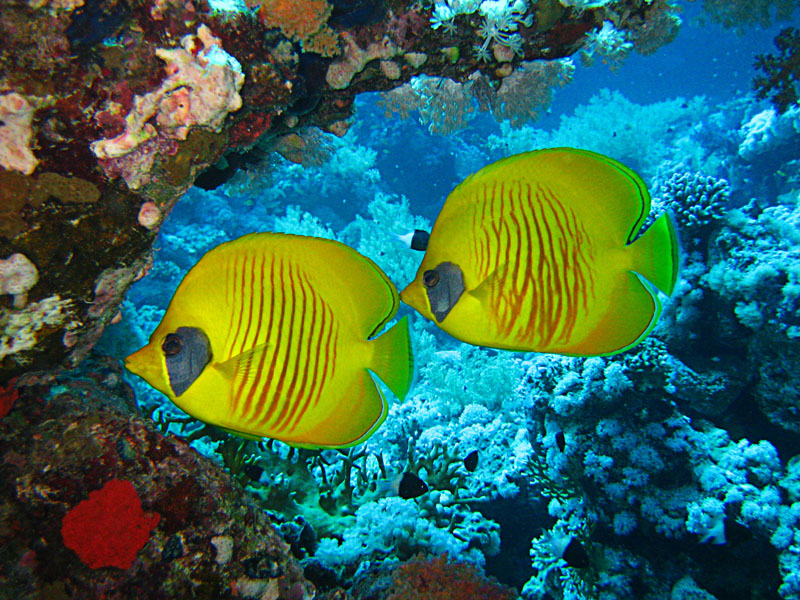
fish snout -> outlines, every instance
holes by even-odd
[[[152,346],[148,344],[139,350],[124,358],[124,364],[127,370],[145,380],[152,386],[160,390],[163,386],[163,378],[161,366],[158,360],[159,356],[153,356]]]
[[[427,298],[423,290],[423,286],[417,276],[407,287],[400,292],[400,297],[403,302],[417,311],[424,316],[431,318],[432,316],[428,305]]]

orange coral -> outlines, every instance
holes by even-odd
[[[289,38],[302,42],[307,51],[319,52],[326,56],[333,56],[338,54],[338,45],[336,41],[336,33],[325,24],[332,13],[332,6],[325,0],[264,0],[261,4],[259,13],[262,21],[269,27],[277,27]]]
[[[397,568],[393,575],[394,585],[387,600],[513,600],[518,596],[515,591],[481,575],[473,565],[450,560],[446,553],[438,557],[426,558],[420,555]]]

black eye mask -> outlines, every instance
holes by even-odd
[[[426,290],[432,312],[438,322],[442,322],[464,292],[463,276],[460,267],[453,263],[445,262],[439,264],[435,269],[427,271],[423,274],[423,284]]]
[[[175,332],[167,335],[162,343],[162,352],[164,353],[170,386],[175,396],[179,396],[185,392],[200,375],[211,358],[210,344],[206,335],[201,329],[190,327],[179,327]]]

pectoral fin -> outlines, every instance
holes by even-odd
[[[498,294],[508,271],[507,265],[503,264],[498,267],[489,275],[473,290],[470,293],[483,304],[486,305],[492,297]]]

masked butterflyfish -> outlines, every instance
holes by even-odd
[[[373,340],[395,314],[399,305],[398,291],[377,265],[354,250],[336,241],[274,233],[256,233],[222,244],[206,253],[183,279],[148,344],[125,360],[127,368],[147,381],[189,415],[245,437],[271,437],[299,447],[347,447],[363,442],[380,426],[388,411],[387,402],[369,372],[376,374],[397,397],[404,398],[413,380],[413,363],[407,317]]]
[[[650,212],[650,198],[643,180],[633,171],[617,161],[593,152],[569,148],[555,148],[516,155],[500,160],[471,175],[450,193],[431,231],[427,250],[414,280],[401,292],[401,299],[455,338],[476,345],[505,349],[582,356],[615,354],[636,345],[653,329],[661,310],[657,290],[671,294],[679,271],[679,247],[673,221],[665,213],[643,232],[639,232]]]

